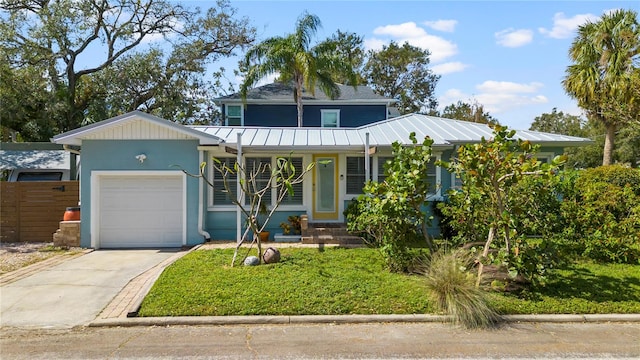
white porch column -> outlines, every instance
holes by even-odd
[[[239,245],[242,241],[242,214],[239,204],[236,210],[237,238],[237,242]],[[239,165],[242,164],[242,135],[239,131],[237,134],[237,160],[236,160]],[[237,177],[236,185],[237,189],[237,197],[241,205],[244,200],[244,194],[241,189],[240,180],[240,175],[238,172]]]
[[[364,156],[365,166],[365,182],[371,181],[370,176],[370,164],[369,147],[370,149],[369,142],[369,135],[368,131],[365,135],[365,147],[364,151],[365,157]]]

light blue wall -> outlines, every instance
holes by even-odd
[[[91,247],[91,171],[113,171],[174,171],[180,170],[172,165],[178,165],[192,173],[197,173],[199,164],[198,160],[197,141],[193,140],[120,140],[116,141],[100,140],[85,140],[82,144],[81,183],[81,247]],[[187,194],[187,210],[187,243],[190,245],[202,243],[204,239],[198,233],[197,225],[198,213],[198,179],[188,176],[186,180]],[[147,158],[143,164],[136,160],[135,156],[142,153],[146,154]]]
[[[210,234],[213,241],[219,241],[223,240],[230,241],[235,241],[237,232],[236,227],[236,211],[212,211],[207,212],[206,221],[207,226],[206,229]],[[298,211],[277,211],[275,213],[267,225],[266,231],[270,231],[270,240],[273,240],[274,234],[283,232],[282,228],[279,226],[281,222],[287,222],[288,216],[295,215],[300,215],[304,212]]]

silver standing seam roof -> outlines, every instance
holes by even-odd
[[[416,114],[410,114],[355,128],[306,128],[284,127],[240,127],[218,126],[191,126],[192,129],[200,131],[208,135],[220,138],[228,146],[235,146],[237,141],[237,133],[242,133],[242,147],[266,150],[274,150],[284,147],[302,150],[329,150],[325,147],[330,147],[334,150],[361,149],[365,144],[366,133],[369,133],[369,146],[374,147],[390,147],[394,141],[398,141],[406,145],[411,144],[409,134],[414,131],[419,142],[427,135],[434,140],[433,147],[450,147],[459,144],[480,142],[483,137],[489,139],[492,135],[492,131],[489,125]],[[589,139],[534,131],[516,130],[515,139],[529,140],[534,143],[561,147],[586,145],[593,142]]]

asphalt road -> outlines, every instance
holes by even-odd
[[[78,328],[51,330],[28,330],[3,327],[0,331],[0,356],[3,360],[14,359],[240,359],[254,358],[275,359],[312,359],[467,358],[483,359],[488,358],[640,358],[640,323],[510,323],[494,330],[472,331],[446,324],[434,323],[409,323],[321,325],[254,325],[220,326],[157,326]]]

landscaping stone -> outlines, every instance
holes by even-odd
[[[244,261],[244,265],[247,266],[254,266],[259,265],[259,261],[258,257],[254,256],[248,256]]]
[[[276,263],[280,261],[280,252],[276,248],[270,247],[265,250],[265,251],[263,255],[263,259],[265,263],[269,264],[274,263]]]

